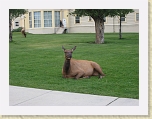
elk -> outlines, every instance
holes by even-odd
[[[23,34],[26,39],[26,35],[25,30],[23,27],[21,30],[22,36]]]
[[[63,52],[64,50],[65,58],[64,64],[62,70],[62,74],[64,78],[73,78],[77,79],[82,78],[90,78],[90,76],[99,76],[99,78],[102,78],[104,75],[105,77],[105,75],[102,70],[100,66],[100,65],[95,62],[86,60],[77,60],[72,58],[72,54],[73,52],[76,48],[76,46],[70,50],[66,49],[62,46]]]

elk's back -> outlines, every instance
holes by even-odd
[[[84,71],[85,75],[87,76],[92,75],[94,68],[93,70],[92,64],[93,62],[92,61],[84,60],[79,60],[71,59],[70,64],[70,70],[71,72]]]

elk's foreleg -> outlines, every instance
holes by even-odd
[[[84,71],[79,71],[75,77],[75,79],[80,79],[78,78],[84,77],[85,74]]]
[[[26,33],[24,31],[24,36],[26,39]]]

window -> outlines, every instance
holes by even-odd
[[[19,26],[19,22],[15,22],[15,26]]]
[[[29,28],[32,28],[32,14],[33,13],[29,12]]]
[[[89,20],[87,21],[93,21],[91,16],[89,16]]]
[[[52,27],[52,12],[50,11],[44,11],[44,27]]]
[[[136,21],[139,21],[139,13],[136,13]]]
[[[107,19],[106,21],[107,17],[104,17],[104,21],[106,24],[107,21]]]
[[[55,11],[55,27],[60,27],[60,11]]]
[[[77,16],[75,18],[75,23],[80,23],[80,18],[81,17]]]
[[[126,21],[125,15],[122,15],[121,17],[121,21]]]
[[[37,11],[39,12],[34,12],[34,28],[41,27],[41,12]]]

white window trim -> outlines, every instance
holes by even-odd
[[[31,13],[31,21],[29,18],[29,28],[31,29],[33,27],[30,27],[30,20],[31,22],[31,26],[32,24],[32,20],[33,16],[32,18],[32,12],[28,12]],[[30,14],[29,17],[30,19]]]

